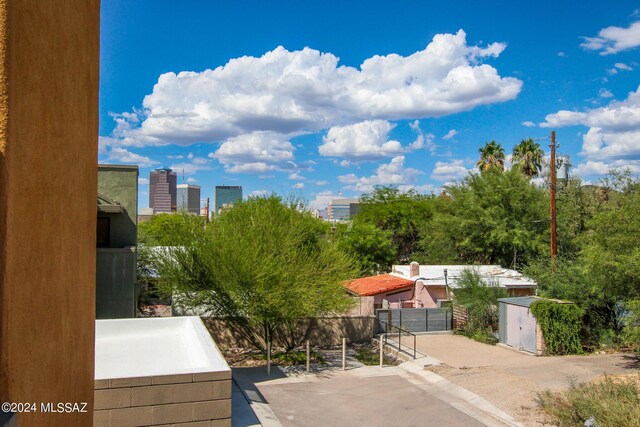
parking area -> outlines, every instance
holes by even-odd
[[[387,426],[391,425],[414,426],[434,425],[459,426],[517,426],[512,417],[489,403],[410,362],[399,366],[372,367],[368,366],[352,366],[345,371],[334,369],[310,373],[296,373],[278,368],[273,369],[270,376],[266,375],[264,368],[234,368],[234,379],[244,391],[264,427],[291,426]]]
[[[370,377],[362,377],[339,375],[321,381],[280,384],[260,384],[259,388],[283,426],[378,426],[382,427],[395,425],[402,426],[445,425],[450,426],[483,426],[483,424],[399,376],[393,375]]]
[[[442,366],[429,368],[430,370],[467,389],[481,396],[527,425],[536,426],[541,425],[542,419],[535,402],[538,393],[546,389],[557,390],[569,387],[571,381],[582,382],[589,381],[604,375],[619,375],[638,372],[639,362],[636,356],[629,354],[617,354],[573,356],[538,357],[500,346],[493,346],[480,343],[459,335],[421,335],[416,338],[416,349],[443,362]]]
[[[559,389],[568,387],[571,380],[580,382],[589,381],[604,374],[617,375],[637,371],[639,366],[638,358],[634,355],[628,354],[608,354],[577,356],[538,357],[499,345],[493,346],[480,343],[460,335],[422,335],[417,337],[416,342],[417,350],[435,358],[452,367],[461,369],[466,368],[492,367],[532,381],[544,388]]]

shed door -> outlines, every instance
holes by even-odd
[[[521,346],[524,350],[532,353],[536,353],[536,321],[529,308],[519,307],[524,310],[523,315],[521,318]]]
[[[507,325],[506,344],[512,347],[516,348],[520,348],[520,311],[521,307],[512,305],[507,305]]]
[[[507,345],[520,349],[534,353],[536,352],[536,334],[535,319],[528,308],[512,305],[508,305],[507,310],[507,332],[506,341]]]

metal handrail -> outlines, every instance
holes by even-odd
[[[410,353],[402,349],[401,338],[403,332],[413,337],[413,359],[416,359],[416,335],[407,330],[397,326],[388,323],[378,319],[378,322],[382,323],[386,326],[385,331],[382,335],[384,336],[384,344],[389,345],[388,337],[389,331],[394,329],[398,330],[398,341],[397,346],[398,350],[410,355],[412,354]]]

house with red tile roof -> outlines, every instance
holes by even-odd
[[[383,308],[383,301],[392,301],[396,303],[400,301],[411,299],[411,291],[414,285],[414,281],[391,274],[381,274],[375,276],[365,277],[353,280],[349,282],[345,283],[345,287],[356,295],[365,296],[374,296],[373,304],[375,308]]]
[[[495,265],[421,265],[414,262],[409,265],[394,265],[391,273],[360,278],[345,283],[345,287],[354,294],[362,296],[374,296],[374,308],[435,308],[440,306],[443,301],[448,301],[458,286],[457,281],[464,270],[470,269],[476,272],[488,286],[497,286],[505,288],[510,296],[521,296],[534,295],[537,283],[518,272]]]

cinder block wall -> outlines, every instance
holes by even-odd
[[[116,426],[120,427],[135,426],[154,426],[159,425],[225,427],[231,427],[231,371],[118,379],[95,380],[95,400],[94,427]]]

